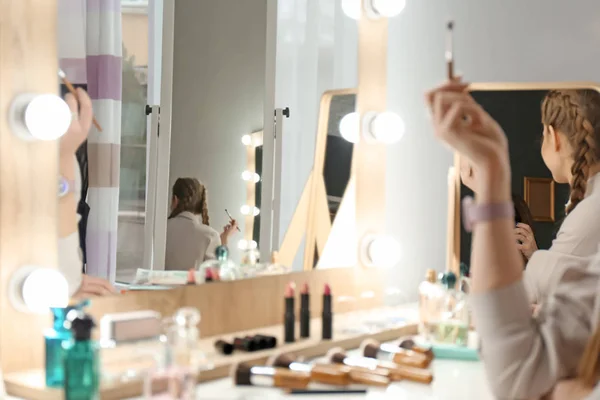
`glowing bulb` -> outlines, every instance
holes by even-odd
[[[243,135],[241,139],[242,144],[248,146],[252,144],[252,139],[250,135]]]
[[[9,124],[12,130],[23,139],[30,140],[34,139],[48,141],[57,139],[66,133],[71,123],[71,112],[69,107],[63,99],[53,94],[45,94],[39,95],[27,94],[23,94],[16,97],[11,106],[9,113]]]
[[[250,215],[251,213],[254,217],[255,216],[259,215],[260,211],[257,207],[252,207],[248,205],[243,205],[240,209],[241,214],[246,215]]]
[[[62,308],[67,307],[69,298],[68,284],[64,276],[57,270],[46,268],[36,268],[29,273],[22,282],[21,293],[22,300],[26,307],[32,312],[41,313],[47,312],[49,308],[59,307]]]
[[[367,238],[365,242],[365,263],[370,266],[387,267],[393,267],[401,260],[401,249],[399,244],[393,237],[385,235],[376,235]]]
[[[388,144],[398,142],[403,136],[405,132],[405,124],[402,118],[394,112],[383,112],[382,113],[372,114],[365,117],[366,125],[365,131],[370,135],[370,138],[381,143]]]
[[[341,0],[341,7],[344,13],[350,18],[354,20],[359,20],[361,15],[361,0]]]
[[[252,181],[255,183],[259,182],[260,180],[260,176],[256,173],[246,170],[242,173],[242,175],[241,176],[244,181]]]
[[[257,242],[253,240],[249,240],[241,239],[242,240],[238,241],[238,248],[241,250],[252,250],[257,248]]]
[[[406,5],[406,0],[370,0],[374,12],[379,15],[383,17],[390,18],[394,17],[400,14],[404,9]]]
[[[356,112],[351,112],[353,113],[346,114],[341,120],[339,124],[339,128],[341,136],[348,141],[352,143],[358,143],[360,136],[360,125],[359,114]]]

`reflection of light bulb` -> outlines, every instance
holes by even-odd
[[[383,112],[381,113],[370,113],[365,118],[365,131],[367,132],[371,139],[381,143],[388,144],[394,143],[400,140],[403,136],[405,132],[405,124],[402,118],[394,112]]]
[[[350,18],[355,20],[359,20],[361,15],[361,0],[341,0],[341,6],[344,13]]]
[[[369,266],[386,267],[393,267],[398,263],[401,257],[401,251],[399,243],[392,236],[382,235],[375,235],[367,237],[364,244],[365,256],[364,262]]]
[[[360,127],[359,114],[356,112],[351,112],[353,113],[346,114],[341,120],[339,124],[339,128],[341,136],[348,141],[352,143],[358,143],[360,136]]]
[[[9,115],[9,123],[11,127],[17,134],[26,139],[50,140],[54,140],[62,136],[68,129],[71,123],[71,111],[65,101],[59,97],[53,94],[31,95],[33,94],[21,94],[13,101]]]
[[[260,176],[256,173],[246,170],[242,173],[242,175],[241,176],[244,181],[252,181],[255,183],[259,182],[260,180]]]
[[[242,239],[238,241],[238,248],[241,250],[248,250],[248,249],[252,250],[257,248],[257,242],[253,240],[248,240]]]
[[[242,144],[248,146],[252,144],[252,139],[250,135],[245,135],[241,137]]]
[[[47,312],[49,308],[54,307],[65,308],[68,304],[68,284],[64,276],[58,270],[46,268],[36,268],[29,273],[22,283],[21,290],[22,299],[26,307],[32,312],[41,313]]]
[[[396,16],[400,14],[404,9],[406,5],[406,0],[370,0],[373,11],[377,14],[383,17],[391,18]]]
[[[251,213],[254,217],[255,216],[259,215],[260,211],[257,207],[252,207],[248,205],[242,205],[240,209],[241,214],[246,215],[250,215]]]

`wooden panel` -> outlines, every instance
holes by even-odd
[[[5,373],[26,368],[41,367],[43,363],[43,328],[49,324],[49,316],[38,316],[17,312],[9,302],[6,289],[12,274],[25,264],[57,268],[57,203],[58,151],[56,142],[27,142],[19,139],[10,132],[7,123],[8,108],[13,98],[20,93],[58,93],[58,64],[56,36],[56,0],[30,0],[26,1],[0,0],[0,116],[0,214],[0,279],[3,287],[0,306],[0,361]]]
[[[555,222],[555,183],[553,179],[549,178],[540,178],[524,177],[524,198],[531,212],[534,221],[547,222]]]

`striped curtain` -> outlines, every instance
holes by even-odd
[[[100,132],[93,126],[88,139],[89,187],[87,201],[90,207],[86,236],[87,258],[87,274],[103,277],[114,283],[116,268],[117,234],[121,129],[122,53],[121,0],[59,0],[58,29],[59,62],[62,69],[74,84],[87,84],[88,92],[93,101],[94,113],[104,131]]]

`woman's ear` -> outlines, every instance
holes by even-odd
[[[555,130],[553,126],[549,125],[548,128],[549,139],[551,140],[552,148],[553,148],[555,152],[559,152],[561,148],[561,139],[559,133]]]

